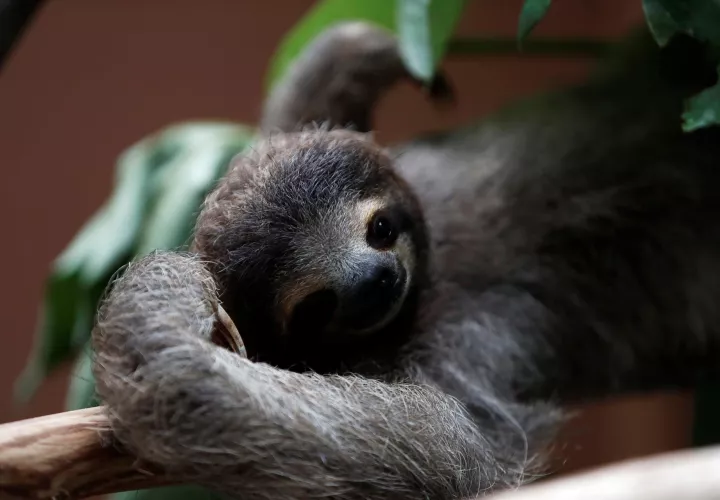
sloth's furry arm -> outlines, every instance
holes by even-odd
[[[404,382],[385,382],[353,376],[325,376],[292,373],[248,361],[210,343],[217,297],[212,277],[197,256],[159,253],[135,262],[113,286],[102,307],[93,337],[98,395],[107,406],[113,429],[119,442],[142,459],[184,475],[187,479],[242,498],[304,498],[324,496],[340,499],[381,498],[459,498],[515,483],[522,472],[503,460],[457,400],[430,386]]]
[[[371,129],[373,106],[384,91],[403,79],[413,81],[400,58],[396,40],[389,32],[362,22],[348,22],[340,24],[321,33],[288,69],[288,73],[276,86],[264,107],[261,128],[266,133],[295,131],[310,123],[320,123],[337,127],[349,127],[364,133]],[[452,91],[442,74],[438,74],[427,90],[430,97],[439,100],[452,98]]]

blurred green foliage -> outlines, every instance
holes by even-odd
[[[89,354],[86,348],[99,300],[109,280],[131,259],[157,249],[182,248],[189,240],[195,216],[207,192],[224,173],[230,159],[250,143],[254,132],[251,128],[235,124],[198,122],[172,126],[135,144],[119,157],[114,188],[108,201],[85,225],[55,262],[47,282],[33,355],[17,385],[18,396],[23,399],[31,396],[44,377],[62,363],[79,354],[78,376],[72,378],[70,407],[84,407],[92,401],[92,380],[86,358]]]
[[[529,0],[524,3],[519,16],[517,35],[519,45],[521,45],[524,39],[531,33],[534,28],[543,18],[545,16],[551,5],[551,0]]]
[[[230,159],[250,145],[255,132],[251,127],[231,123],[198,122],[173,126],[140,141],[122,154],[117,162],[114,189],[106,204],[89,220],[55,262],[48,278],[33,355],[18,382],[19,398],[29,398],[45,377],[61,363],[76,358],[74,374],[68,393],[67,405],[71,410],[96,405],[88,343],[97,305],[108,282],[132,259],[156,249],[181,249],[189,242],[196,215],[206,194],[224,173]],[[280,43],[266,76],[268,89],[281,79],[294,59],[313,38],[332,24],[349,20],[365,20],[397,33],[403,59],[410,72],[422,81],[429,82],[448,47],[468,0],[323,0],[317,2]],[[677,32],[687,33],[708,43],[715,49],[714,54],[720,61],[720,3],[706,0],[642,0],[647,22],[658,43],[663,45]],[[688,100],[684,120],[685,129],[690,130],[719,123],[720,87],[715,85]],[[215,497],[203,489],[189,486],[118,494],[116,500],[210,499]],[[552,0],[526,0],[519,15],[517,41],[519,47],[549,10]],[[488,44],[465,42],[464,47],[502,46],[495,40]]]
[[[392,31],[395,24],[395,2],[391,0],[323,0],[317,2],[285,36],[281,41],[271,62],[267,75],[267,88],[270,89],[285,73],[292,62],[300,53],[307,44],[328,27],[339,22],[361,20],[372,23]]]
[[[720,2],[708,0],[643,0],[643,7],[648,25],[656,41],[663,47],[675,34],[682,33],[691,36],[707,44],[710,50],[710,56],[716,64],[720,63]],[[692,131],[704,127],[720,123],[720,83],[703,91],[687,100],[683,117],[683,128],[687,131]]]
[[[188,241],[196,213],[206,193],[224,172],[230,158],[241,151],[250,142],[253,130],[237,124],[219,123],[190,123],[170,127],[133,145],[118,160],[114,188],[109,200],[85,225],[55,262],[47,282],[34,352],[17,385],[18,397],[30,397],[44,377],[60,364],[79,353],[88,341],[98,302],[105,287],[113,275],[133,257],[158,249],[180,248]],[[73,386],[71,393],[80,395],[83,391]]]
[[[419,80],[427,83],[431,81],[438,64],[442,58],[459,19],[466,4],[466,0],[398,0],[397,5],[396,30],[398,34],[401,55],[409,72]]]

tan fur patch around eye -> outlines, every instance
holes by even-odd
[[[416,258],[415,254],[416,250],[411,238],[408,234],[402,234],[392,246],[389,250],[395,254],[406,269],[409,277],[414,273],[416,264]],[[388,199],[384,198],[373,198],[359,201],[357,208],[360,215],[359,219],[362,220],[361,234],[364,242],[367,228],[371,221],[373,216],[380,210],[388,206]]]
[[[360,201],[356,206],[358,217],[358,221],[361,221],[361,226],[363,231],[367,228],[371,221],[373,216],[380,210],[387,206],[387,200],[383,198],[368,198]],[[364,232],[363,237],[364,239]]]
[[[394,252],[407,271],[409,278],[413,272],[414,273],[416,264],[415,247],[410,236],[407,234],[402,234],[398,239],[393,249]]]

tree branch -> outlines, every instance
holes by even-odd
[[[99,407],[62,413],[0,425],[0,492],[21,498],[38,499],[77,498],[164,485],[178,482],[151,467],[140,464],[132,457],[122,452],[113,445],[109,423],[104,408]]]
[[[151,466],[141,464],[114,446],[104,408],[100,407],[63,413],[0,425],[0,493],[28,499],[84,498],[90,496],[183,483],[182,478],[172,477]],[[713,500],[720,497],[720,446],[670,453],[626,462],[563,478],[525,487],[517,491],[497,494],[490,500]]]
[[[623,462],[567,477],[525,487],[517,491],[503,493],[492,496],[491,500],[677,500],[714,500],[720,498],[720,445],[706,448],[697,448],[664,454]]]
[[[16,497],[30,499],[42,499],[85,498],[91,496],[184,483],[183,478],[172,477],[150,464],[144,464],[121,450],[115,445],[105,407],[96,407],[62,413],[0,425],[0,497],[4,493]],[[247,357],[245,346],[239,333],[231,318],[219,304],[215,304],[216,323],[211,338],[215,344],[243,357]]]

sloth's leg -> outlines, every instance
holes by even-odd
[[[363,22],[350,22],[340,24],[321,33],[292,64],[287,73],[272,91],[264,107],[261,125],[265,133],[296,131],[306,125],[314,123],[336,127],[349,127],[361,132],[369,131],[372,127],[371,113],[374,105],[382,93],[402,79],[412,79],[406,70],[399,54],[396,40],[391,33]],[[448,98],[452,92],[443,76],[439,74],[428,89],[431,97],[439,99]]]
[[[306,498],[322,495],[338,499],[387,498],[459,498],[518,483],[522,478],[525,456],[517,461],[500,459],[460,402],[428,385],[383,382],[354,376],[324,376],[286,372],[261,363],[253,363],[212,344],[209,340],[216,298],[211,276],[196,257],[158,253],[133,264],[115,284],[103,306],[93,337],[98,394],[107,408],[117,440],[140,458],[239,498]]]

